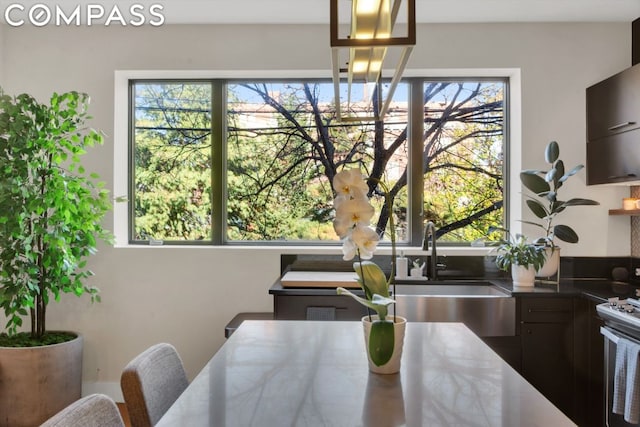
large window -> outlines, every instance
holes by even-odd
[[[332,226],[332,177],[343,168],[356,167],[388,185],[393,202],[393,212],[386,212],[380,188],[371,181],[371,195],[378,207],[377,228],[386,231],[389,215],[393,215],[401,243],[420,245],[422,225],[427,220],[435,221],[441,241],[465,245],[485,236],[489,225],[504,226],[505,120],[507,84],[505,79],[441,80],[411,78],[398,85],[388,114],[382,122],[336,122],[332,82],[324,80],[265,80],[131,81],[130,181],[130,242],[197,243],[211,244],[261,242],[293,243],[336,242]],[[351,115],[371,115],[371,103],[351,99]]]
[[[177,240],[182,241],[211,240],[212,232],[211,172],[212,168],[211,115],[212,100],[210,83],[183,82],[167,83],[140,82],[134,85],[135,118],[133,159],[134,167],[133,195],[134,221],[133,240]]]

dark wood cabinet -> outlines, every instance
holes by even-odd
[[[560,297],[527,297],[521,299],[521,309],[522,375],[527,380],[568,416],[574,419],[576,414],[575,407],[575,392],[573,298]]]
[[[586,89],[587,125],[587,138],[589,142],[605,137],[640,128],[640,67],[631,67]]]
[[[640,130],[635,130],[618,134],[587,143],[587,165],[586,172],[588,185],[623,182],[640,180]]]
[[[366,308],[355,300],[344,296],[336,295],[281,295],[274,295],[274,316],[276,320],[359,320],[368,313]]]
[[[600,328],[604,323],[597,315],[596,307],[598,303],[588,298],[575,298],[574,303],[574,326],[575,336],[574,340],[575,380],[576,417],[575,422],[582,427],[600,427],[605,425],[604,415],[605,411],[604,384],[604,339],[600,332]]]
[[[604,322],[597,316],[595,305],[599,303],[584,297],[522,297],[520,301],[520,331],[522,346],[522,361],[521,374],[533,385],[578,425],[582,427],[600,427],[604,425],[604,340],[599,331]]]
[[[596,184],[626,182],[640,180],[640,65],[629,68],[586,89],[587,145],[587,184],[592,185]]]
[[[588,308],[588,340],[587,344],[588,358],[588,363],[587,372],[585,376],[587,380],[587,401],[586,406],[588,414],[585,425],[591,427],[597,427],[605,425],[605,400],[604,385],[605,381],[604,364],[604,338],[600,331],[600,327],[604,325],[604,321],[597,316],[596,307],[596,303],[590,301]]]

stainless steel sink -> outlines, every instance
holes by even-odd
[[[479,336],[483,337],[496,336],[515,336],[515,299],[506,292],[484,281],[473,282],[437,281],[424,284],[396,284],[396,313],[409,321],[420,322],[462,322]]]
[[[450,296],[459,296],[483,298],[484,297],[510,297],[510,295],[504,291],[487,283],[469,284],[453,283],[429,284],[407,285],[396,285],[396,291],[398,295],[420,295],[445,297]]]

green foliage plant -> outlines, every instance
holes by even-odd
[[[89,98],[86,94],[71,92],[51,95],[50,104],[43,104],[27,93],[13,97],[0,90],[0,305],[7,319],[5,327],[8,336],[17,336],[25,317],[30,317],[32,339],[45,342],[47,305],[53,297],[57,302],[63,292],[77,295],[89,294],[92,301],[99,301],[98,289],[87,284],[86,279],[93,274],[87,267],[87,258],[96,252],[97,239],[111,241],[111,235],[102,225],[103,217],[111,207],[108,193],[96,174],[87,172],[80,161],[86,149],[102,142],[101,134],[87,127]]]
[[[506,231],[506,237],[498,241],[496,250],[498,254],[495,261],[498,268],[507,272],[512,265],[518,265],[524,267],[532,267],[536,270],[542,267],[546,259],[545,247],[529,241],[526,236],[517,233],[514,238]]]
[[[545,147],[545,160],[550,166],[550,170],[523,170],[520,174],[521,183],[533,194],[527,194],[526,204],[533,214],[538,218],[541,222],[524,221],[522,222],[541,228],[545,234],[534,243],[555,248],[554,237],[569,243],[577,243],[579,238],[576,232],[569,226],[560,224],[553,225],[555,218],[567,208],[573,206],[600,205],[597,201],[581,198],[574,198],[564,201],[558,198],[558,191],[568,179],[580,171],[585,165],[579,164],[566,173],[564,163],[559,157],[560,151],[559,145],[556,141],[552,141]]]

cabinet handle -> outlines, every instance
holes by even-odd
[[[624,127],[627,126],[636,124],[636,122],[630,121],[629,122],[625,122],[618,124],[615,125],[608,128],[609,131],[613,131]]]
[[[619,175],[614,175],[608,176],[608,179],[612,180],[613,179],[621,179],[625,178],[636,177],[637,175],[633,173],[627,173],[629,174]]]
[[[566,310],[546,309],[533,309],[529,308],[527,313],[571,313],[571,310]]]

